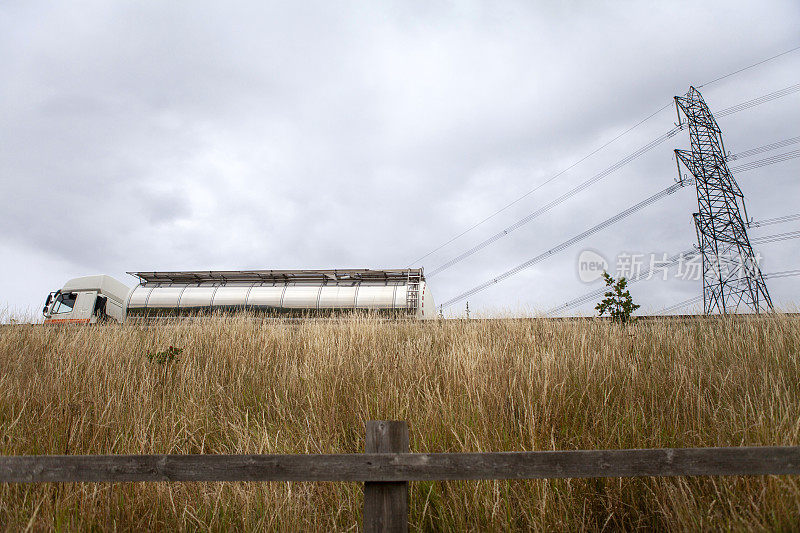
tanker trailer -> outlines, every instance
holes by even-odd
[[[349,270],[264,270],[228,271],[128,272],[140,281],[133,289],[108,276],[88,276],[68,281],[61,290],[49,295],[44,307],[45,323],[93,323],[99,320],[111,320],[122,322],[140,317],[157,317],[207,315],[215,311],[236,312],[246,311],[252,313],[292,317],[325,316],[355,311],[372,312],[387,316],[427,319],[435,318],[435,306],[421,268],[384,270],[355,269]]]

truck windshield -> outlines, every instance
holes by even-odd
[[[62,293],[57,296],[52,309],[51,313],[54,314],[68,313],[72,311],[77,297],[77,293]]]

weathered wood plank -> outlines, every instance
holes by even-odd
[[[365,533],[392,532],[406,533],[408,529],[408,481],[376,482],[370,481],[364,483],[363,529]],[[408,427],[405,421],[367,421],[366,426],[365,453],[390,453],[394,452],[407,454],[409,450],[409,436]]]
[[[800,475],[800,446],[792,447],[757,447],[562,451],[416,454],[408,453],[383,453],[308,455],[142,455],[0,456],[0,482],[121,482],[144,481],[344,481],[355,482],[378,481],[460,480],[660,476],[745,475]]]

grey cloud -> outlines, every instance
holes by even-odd
[[[34,2],[5,3],[0,14],[0,187],[3,255],[15,258],[12,272],[31,292],[7,293],[11,305],[27,305],[32,295],[54,289],[39,274],[26,274],[25,257],[48,260],[65,274],[168,268],[402,267],[650,114],[693,83],[702,83],[793,44],[800,10],[792,1],[757,6],[719,1],[703,5],[687,2],[630,3],[611,6],[592,3],[491,3],[287,4],[250,2],[228,5],[200,2],[192,5],[103,3],[55,6]],[[440,301],[525,260],[670,183],[676,175],[671,149],[689,144],[680,135],[579,196],[434,280],[433,290]],[[522,216],[673,126],[674,111],[668,110],[543,189],[424,262],[429,269]],[[601,250],[678,251],[693,243],[692,190],[683,193],[586,243]],[[547,307],[584,289],[572,273],[577,250],[571,250],[475,298],[472,307]],[[794,96],[721,120],[729,147],[744,149],[791,136],[800,116]],[[712,106],[723,107],[795,83],[799,57],[789,56],[703,90]],[[790,161],[740,179],[753,215],[796,213],[797,186]],[[652,285],[642,294],[656,306],[685,298],[685,285]],[[769,264],[791,265],[795,244],[769,250]],[[790,300],[800,296],[797,285],[781,283]],[[751,186],[769,177],[775,188]]]

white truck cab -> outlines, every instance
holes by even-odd
[[[123,323],[124,315],[124,308],[130,291],[129,287],[109,276],[103,275],[97,275],[72,279],[66,283],[62,289],[48,295],[43,311],[45,324],[88,324],[110,319]]]

